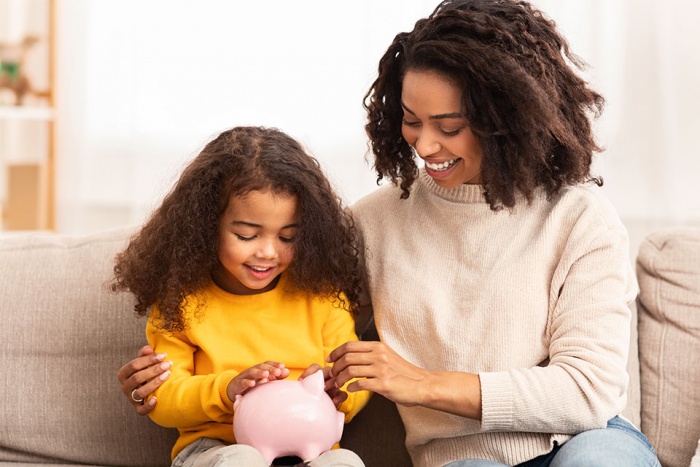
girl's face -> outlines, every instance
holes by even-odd
[[[294,255],[294,243],[299,227],[296,198],[290,195],[273,193],[269,191],[253,191],[244,196],[235,196],[230,199],[227,207],[220,220],[219,233],[219,259],[221,266],[214,272],[213,277],[216,284],[229,293],[240,295],[248,295],[261,293],[271,290],[276,286],[279,275],[289,267]]]
[[[413,147],[420,158],[424,161],[426,173],[434,179],[437,185],[448,189],[463,184],[481,184],[481,164],[483,156],[481,144],[471,130],[462,112],[462,90],[448,78],[434,71],[407,71],[403,80],[401,103],[404,111],[402,126],[402,136]]]

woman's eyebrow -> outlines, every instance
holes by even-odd
[[[409,108],[402,102],[401,103],[401,107],[406,111],[411,114],[415,116],[415,112],[414,112]]]
[[[429,117],[430,120],[451,119],[462,119],[463,117],[461,113],[457,112],[447,113],[435,115]],[[410,114],[415,116],[416,114],[401,101],[401,107]]]

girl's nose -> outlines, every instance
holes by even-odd
[[[259,257],[264,258],[277,258],[277,249],[274,241],[269,241],[262,241],[259,246],[258,252],[257,253]]]

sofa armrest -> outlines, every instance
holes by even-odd
[[[693,455],[700,433],[700,367],[697,362],[700,351],[700,228],[674,228],[656,231],[648,236],[641,244],[637,261],[637,273],[640,289],[638,300],[639,324],[639,347],[641,382],[642,417],[641,428],[658,452],[661,463],[665,466],[688,466]]]

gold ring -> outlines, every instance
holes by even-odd
[[[144,404],[144,399],[137,399],[135,396],[135,394],[138,388],[136,388],[132,391],[131,396],[131,398],[133,401],[142,405]]]

